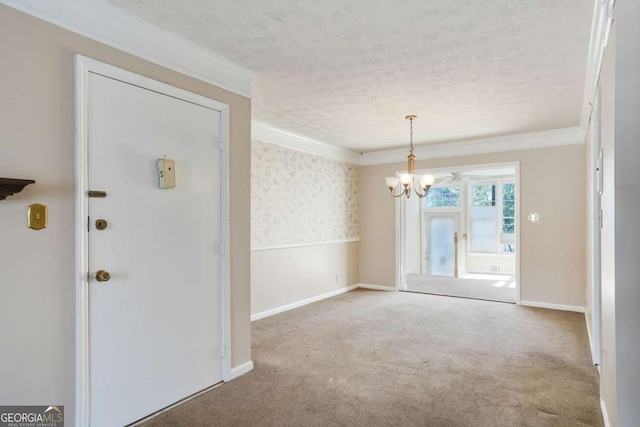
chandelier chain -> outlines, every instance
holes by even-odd
[[[413,117],[409,118],[410,122],[410,154],[413,154],[414,149],[413,144]]]

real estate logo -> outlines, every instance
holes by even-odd
[[[57,406],[51,405],[49,406],[0,406],[0,427],[64,427],[64,406],[60,405]]]

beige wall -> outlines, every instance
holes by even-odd
[[[251,264],[252,290],[251,309],[252,315],[266,314],[271,310],[276,310],[282,307],[339,290],[358,283],[358,242],[345,243],[323,244],[309,246],[268,250],[252,251]]]
[[[232,344],[232,367],[250,360],[250,275],[248,259],[250,252],[250,176],[246,165],[250,163],[250,100],[163,68],[0,5],[0,95],[0,177],[33,178],[38,182],[29,186],[21,193],[0,202],[0,257],[2,264],[0,271],[0,330],[1,378],[0,399],[1,404],[40,404],[48,402],[64,405],[68,420],[73,419],[75,393],[75,318],[74,217],[75,213],[74,166],[74,54],[79,53],[136,73],[206,96],[230,105],[231,258]],[[26,228],[27,205],[41,202],[49,207],[49,227],[37,232]]]
[[[585,212],[585,149],[582,144],[559,147],[430,160],[417,162],[416,168],[423,169],[520,161],[520,189],[521,261],[520,282],[522,300],[584,307],[585,269],[584,247]],[[360,167],[360,174],[360,282],[393,287],[395,283],[395,203],[384,183],[384,177],[407,168],[404,163]],[[541,221],[537,224],[527,223],[526,216],[530,212],[539,212]]]
[[[260,315],[358,283],[358,241],[344,242],[359,238],[358,191],[358,169],[356,165],[314,155],[258,140],[252,140],[251,188],[252,200],[251,213],[252,255],[251,311],[252,315]]]

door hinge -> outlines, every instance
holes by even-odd
[[[224,255],[225,253],[225,243],[224,241],[220,241],[219,244],[219,251],[220,255]]]
[[[223,151],[224,149],[224,140],[223,138],[219,138],[219,151]]]
[[[222,359],[226,358],[226,347],[223,343],[221,346],[220,344],[220,355]]]
[[[90,218],[88,215],[87,220],[87,231],[90,232]]]

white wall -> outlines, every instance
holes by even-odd
[[[611,425],[617,426],[616,358],[615,321],[616,314],[615,253],[615,137],[615,83],[614,79],[615,65],[615,43],[616,33],[614,24],[611,34],[611,40],[604,58],[600,85],[601,103],[601,145],[604,153],[603,162],[603,192],[602,196],[603,226],[601,233],[601,268],[602,346],[601,369],[602,395]]]
[[[640,312],[638,308],[640,297],[638,252],[640,254],[640,229],[638,225],[638,213],[640,209],[640,170],[637,163],[640,158],[640,96],[640,27],[637,22],[640,15],[640,2],[616,2],[615,14],[609,43],[606,49],[600,77],[601,112],[601,142],[604,155],[603,162],[603,183],[602,206],[603,214],[601,267],[602,287],[602,337],[601,376],[603,405],[610,426],[630,427],[638,425],[640,418],[640,368],[638,364],[640,357]],[[589,285],[587,292],[593,292]]]
[[[358,282],[359,217],[358,212],[358,169],[355,165],[310,154],[254,139],[252,143],[251,189],[252,199],[251,314],[257,316],[305,300],[346,288]]]
[[[466,267],[468,272],[493,273],[488,266],[491,265],[497,265],[500,269],[499,273],[510,274],[516,274],[516,260],[515,255],[501,254],[487,254],[467,253],[466,258]]]
[[[620,426],[638,425],[640,418],[640,315],[640,264],[637,259],[640,252],[640,229],[639,224],[640,202],[640,26],[638,22],[640,15],[640,1],[623,1],[616,5],[617,32],[616,47],[616,97],[615,118],[616,122],[615,139],[615,192],[616,286],[616,337],[617,349],[616,353],[618,376],[617,392],[618,406],[618,421]]]
[[[638,213],[640,209],[640,171],[637,166],[640,155],[640,120],[640,55],[640,28],[636,19],[640,14],[640,2],[617,2],[607,61],[608,71],[603,77],[602,97],[607,96],[609,112],[602,117],[603,134],[605,195],[603,193],[603,206],[605,225],[602,231],[603,249],[602,269],[603,283],[603,332],[607,346],[605,355],[608,363],[603,366],[606,390],[605,401],[612,422],[624,427],[637,425],[640,415],[640,367],[637,362],[640,358],[640,312],[638,308],[640,297],[638,252],[640,254],[640,230],[638,226]],[[605,138],[604,131],[605,125],[608,131]]]

